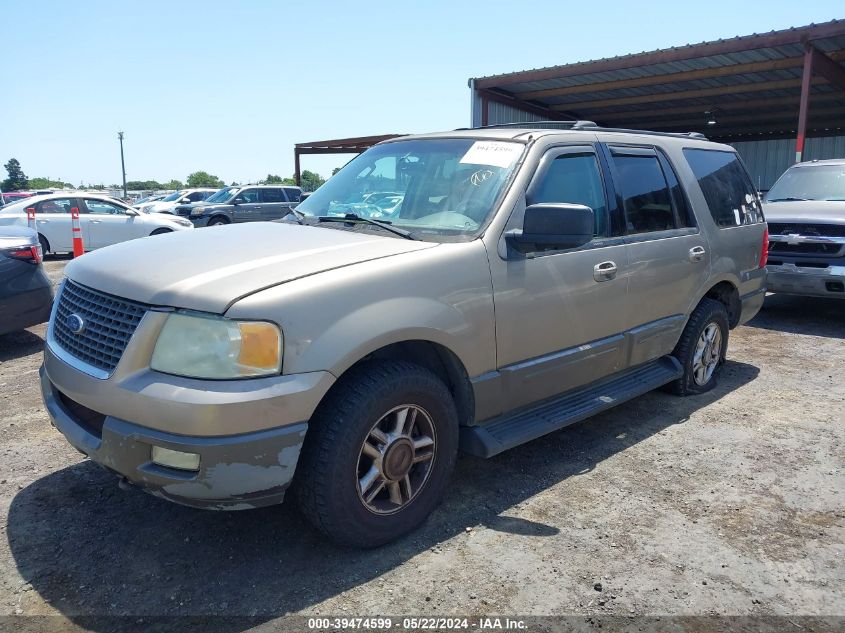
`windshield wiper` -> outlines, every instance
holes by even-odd
[[[389,222],[376,220],[360,216],[354,213],[348,213],[343,216],[318,216],[318,222],[364,223],[374,225],[407,239],[412,240],[419,240],[411,232],[397,227],[393,227]]]
[[[303,218],[309,217],[306,214],[292,207],[287,209],[286,213],[278,219],[282,219],[290,215],[294,215],[295,218],[298,224],[304,225]]]
[[[807,201],[807,199],[806,198],[794,197],[782,197],[784,198],[770,199],[766,201],[769,202],[792,201]]]

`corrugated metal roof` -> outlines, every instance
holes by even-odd
[[[717,111],[723,121],[733,120],[730,127],[707,128],[709,134],[732,135],[747,127],[757,134],[761,121],[750,116],[745,122],[742,115],[753,115],[755,111],[772,117],[797,115],[806,44],[810,44],[840,66],[845,62],[845,21],[834,20],[826,23],[628,55],[479,78],[470,81],[488,105],[487,121],[489,125],[506,118],[503,108],[518,112],[525,121],[542,117],[544,112],[604,123],[601,116],[607,116],[615,126],[639,127],[637,118],[660,115],[665,128],[675,120],[686,125],[698,109],[701,121],[698,131],[705,125],[705,113]],[[821,76],[814,76],[811,90],[810,127],[821,129],[845,127],[845,89]],[[533,113],[531,119],[519,110],[520,104]],[[773,123],[772,133],[783,127],[783,123]]]

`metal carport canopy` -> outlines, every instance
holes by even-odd
[[[400,134],[387,134],[381,135],[308,142],[295,144],[294,150],[295,166],[294,178],[298,186],[301,179],[300,156],[304,154],[334,154],[351,153],[358,154],[380,142],[401,136]]]
[[[490,124],[491,103],[505,105],[531,115],[552,120],[573,119],[591,120],[605,126],[677,132],[698,131],[713,139],[728,142],[758,138],[781,138],[795,136],[797,157],[800,161],[804,137],[840,134],[845,126],[845,20],[835,20],[824,23],[610,58],[472,79],[469,83],[481,105],[480,125]]]

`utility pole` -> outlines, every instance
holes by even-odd
[[[118,131],[118,136],[120,144],[121,158],[122,173],[123,183],[123,194],[124,199],[127,198],[126,174],[125,170],[124,155],[123,144],[124,134],[121,130],[119,133]]]

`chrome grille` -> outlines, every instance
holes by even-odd
[[[770,235],[782,235],[797,234],[805,236],[816,236],[845,237],[845,224],[815,224],[783,223],[768,223]]]
[[[110,373],[115,369],[131,337],[148,308],[146,305],[116,297],[87,288],[66,279],[59,298],[52,330],[54,341],[71,355],[87,364]],[[67,323],[69,315],[79,315],[85,324],[83,331],[77,334],[72,331]]]

